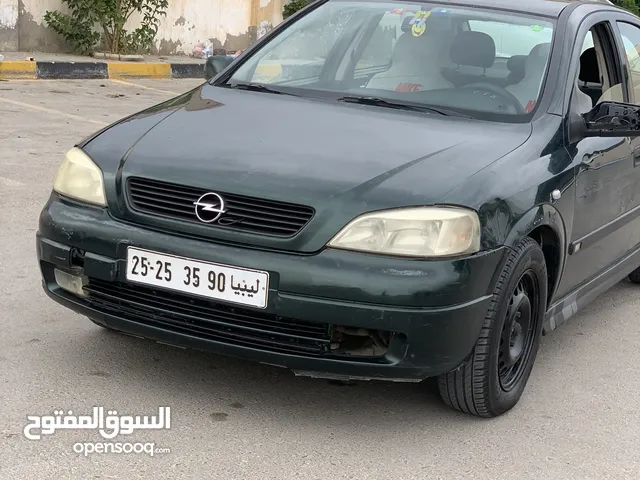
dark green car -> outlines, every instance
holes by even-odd
[[[52,298],[103,327],[177,346],[208,350],[290,369],[298,375],[322,378],[415,381],[437,376],[444,401],[454,408],[480,416],[498,416],[517,404],[533,368],[541,335],[551,332],[599,294],[627,276],[639,282],[640,250],[640,76],[633,66],[640,50],[640,20],[604,1],[482,0],[436,3],[366,0],[330,0],[317,2],[285,21],[201,87],[117,122],[77,144],[65,157],[39,221],[37,248],[45,291]],[[287,68],[311,63],[322,68]]]

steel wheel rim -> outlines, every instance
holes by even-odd
[[[531,269],[523,273],[518,281],[509,301],[507,312],[500,338],[498,365],[498,378],[502,389],[506,392],[511,391],[520,381],[529,364],[539,321],[538,301],[539,297],[539,285],[535,274]]]

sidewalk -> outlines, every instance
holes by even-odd
[[[118,78],[122,79],[133,78],[204,78],[204,67],[205,59],[182,56],[144,56],[144,61],[113,61],[78,55],[29,52],[1,52],[5,59],[0,62],[0,79],[95,79]]]

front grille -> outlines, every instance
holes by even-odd
[[[227,211],[215,222],[206,224],[218,228],[223,228],[280,237],[290,237],[298,233],[310,220],[314,214],[314,210],[310,207],[220,192],[215,192],[223,197]],[[198,188],[139,178],[131,178],[128,182],[128,198],[133,209],[140,212],[205,225],[196,217],[194,202],[209,191]]]
[[[284,318],[262,312],[219,304],[206,300],[166,291],[131,284],[107,282],[91,278],[85,289],[89,294],[89,302],[100,311],[112,313],[137,322],[224,343],[282,353],[288,353],[309,356],[320,356],[327,351],[330,341],[330,325]]]

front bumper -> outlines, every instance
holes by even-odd
[[[171,235],[113,219],[106,210],[77,204],[53,194],[40,216],[37,238],[37,251],[45,291],[55,301],[110,328],[172,345],[206,350],[288,368],[299,374],[329,378],[357,378],[417,381],[453,370],[469,355],[479,335],[493,288],[506,253],[504,248],[459,260],[419,261],[353,253],[328,249],[313,255],[258,250]],[[126,251],[128,245],[210,262],[268,271],[270,278],[268,306],[264,311],[214,304],[205,304],[199,300],[127,284],[125,279]],[[341,327],[393,332],[386,352],[375,356],[357,356],[333,353],[329,347],[336,329]],[[76,296],[60,288],[54,278],[54,268],[80,272],[89,277],[88,298]]]

